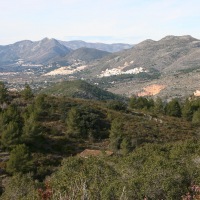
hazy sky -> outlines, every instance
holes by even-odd
[[[167,35],[191,35],[196,38],[200,39],[200,0],[0,0],[0,44],[7,44],[26,39],[35,41],[46,37],[64,40],[80,39],[93,42],[102,42],[113,43],[117,42],[132,43],[137,43],[145,39],[151,39],[158,40]]]

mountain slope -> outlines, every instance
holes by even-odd
[[[110,53],[108,52],[95,49],[91,48],[81,47],[83,48],[80,48],[71,52],[68,54],[63,58],[60,60],[67,60],[67,61],[72,63],[76,60],[80,60],[83,61],[88,62],[95,61],[93,60],[104,58],[102,57],[109,55]]]
[[[117,94],[122,94],[127,96],[136,95],[152,95],[159,96],[165,99],[169,99],[175,97],[181,98],[186,96],[191,95],[195,92],[200,90],[199,82],[200,78],[200,40],[194,38],[190,36],[167,36],[158,41],[146,40],[133,47],[133,48],[110,54],[97,50],[85,48],[74,50],[67,49],[56,40],[45,39],[39,42],[23,41],[10,45],[4,46],[0,46],[0,62],[16,62],[17,59],[22,58],[37,63],[41,62],[54,64],[46,66],[34,66],[30,69],[29,65],[20,66],[16,64],[15,66],[10,65],[9,67],[0,64],[1,73],[1,78],[6,81],[14,83],[11,85],[15,88],[16,82],[25,82],[31,80],[38,80],[42,86],[43,82],[53,79],[55,82],[64,77],[66,80],[71,76],[78,79],[89,79],[89,82],[99,84],[100,87]],[[10,70],[4,71],[5,68]]]
[[[67,47],[72,49],[75,50],[83,47],[92,48],[113,53],[114,52],[122,51],[122,50],[131,48],[134,45],[119,43],[112,44],[96,43],[90,43],[79,40],[75,40],[73,41],[59,41],[59,42]]]
[[[150,88],[163,88],[155,95],[167,99],[175,97],[181,98],[193,94],[196,90],[200,90],[199,84],[200,72],[200,40],[194,38],[190,36],[168,36],[158,41],[146,40],[134,46],[134,48],[113,54],[103,58],[99,62],[95,61],[85,74],[85,77],[96,77],[95,82],[103,82],[106,89],[117,94],[123,94],[128,96],[145,94],[149,95],[154,94],[154,91],[146,91]],[[136,76],[133,72],[137,72]]]
[[[86,82],[81,80],[77,80],[75,81],[66,81],[58,83],[56,83],[50,87],[47,88],[42,90],[41,93],[50,94],[58,96],[63,96],[77,98],[89,99],[100,100],[108,100],[110,99],[115,100],[119,100],[123,98],[110,92],[108,92]]]
[[[93,73],[94,72],[98,75],[103,71],[107,69],[111,69],[121,67],[123,67],[123,71],[126,71],[132,69],[141,67],[148,70],[152,68],[156,70],[162,71],[166,71],[170,72],[171,71],[184,69],[189,68],[196,66],[200,63],[200,40],[195,39],[190,36],[183,36],[179,37],[175,36],[169,36],[157,41],[147,40],[136,45],[132,48],[125,51],[116,53],[112,55],[102,59],[98,62],[94,63]]]
[[[68,48],[60,44],[57,40],[53,39],[44,38],[43,40],[35,42],[29,41],[28,40],[22,41],[9,45],[4,46],[0,46],[0,63],[15,63],[18,59],[22,59],[26,61],[27,62],[38,63],[40,64],[47,63],[51,60],[53,60],[57,58],[62,57],[69,53],[71,50]]]

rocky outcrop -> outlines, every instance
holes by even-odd
[[[152,85],[150,85],[144,88],[143,87],[143,91],[138,93],[137,96],[153,96],[159,94],[161,90],[162,90],[167,86],[162,85],[154,84]]]
[[[200,90],[196,90],[194,93],[194,97],[195,96],[199,97],[200,95]]]

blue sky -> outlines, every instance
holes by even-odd
[[[112,43],[121,42],[134,44],[146,39],[151,39],[158,40],[167,35],[191,35],[196,38],[200,39],[200,0],[0,0],[0,45],[9,44],[21,40],[27,39],[35,41],[45,37],[54,38],[62,40],[66,40],[79,39],[92,42],[101,42]]]

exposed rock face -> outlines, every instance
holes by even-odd
[[[200,90],[196,90],[194,93],[194,97],[195,96],[199,97],[200,95]]]
[[[85,149],[85,150],[76,156],[86,158],[93,156],[92,157],[106,156],[104,155],[109,156],[110,156],[114,154],[112,151],[107,151],[95,150]]]
[[[131,97],[132,95],[136,95],[142,91],[142,90],[150,85],[158,84],[159,85],[163,85],[166,87],[157,94],[153,96],[157,97],[158,96],[164,99],[180,98],[184,99],[194,94],[194,91],[199,90],[200,88],[199,82],[200,78],[200,71],[196,70],[193,71],[188,73],[171,74],[169,75],[162,76],[158,79],[152,80],[139,80],[137,79],[129,80],[126,82],[113,84],[112,87],[108,88],[108,91],[118,94],[123,94],[123,95]]]
[[[51,71],[43,75],[44,76],[48,76],[63,75],[68,75],[84,70],[87,66],[88,65],[84,65],[80,66],[77,66],[74,70],[71,66],[67,66],[61,67],[57,69]]]
[[[136,95],[140,96],[153,96],[159,94],[161,90],[163,90],[166,86],[163,85],[153,84],[154,85],[150,85],[142,89],[144,90]]]

